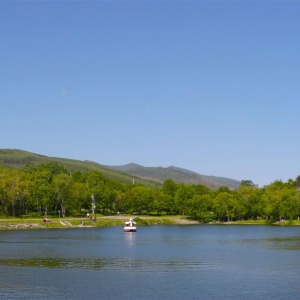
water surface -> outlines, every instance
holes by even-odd
[[[217,299],[225,298],[238,299],[299,299],[300,291],[300,227],[255,226],[211,226],[199,225],[173,226],[151,226],[139,227],[137,233],[124,233],[121,227],[4,231],[0,231],[0,247],[1,251],[0,262],[0,299],[83,299],[87,298],[108,299]]]

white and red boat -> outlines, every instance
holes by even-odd
[[[136,229],[136,224],[137,223],[133,222],[132,216],[129,221],[125,222],[124,232],[136,232],[137,228]]]

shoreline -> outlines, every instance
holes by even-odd
[[[130,215],[115,215],[111,216],[98,216],[95,222],[87,218],[74,218],[70,217],[64,218],[50,218],[50,222],[48,223],[43,222],[43,218],[19,219],[15,218],[11,219],[7,218],[0,219],[0,230],[19,230],[63,228],[92,228],[112,226],[123,226],[125,221],[129,221]],[[137,222],[137,226],[166,225],[223,225],[232,226],[236,225],[277,226],[299,226],[300,222],[299,220],[279,222],[279,221],[271,223],[263,220],[236,221],[222,222],[217,221],[213,222],[203,223],[180,216],[134,216],[135,221]]]

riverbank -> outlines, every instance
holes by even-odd
[[[117,226],[123,226],[125,221],[129,221],[130,215],[119,215],[115,216],[97,216],[96,220],[92,220],[88,218],[75,218],[70,217],[64,218],[49,218],[49,222],[44,222],[42,218],[26,218],[21,219],[13,218],[0,218],[0,230],[36,229],[65,228],[85,228],[94,227]],[[134,219],[138,226],[157,225],[187,225],[202,224],[197,221],[191,220],[182,216],[134,216]],[[289,222],[289,221],[269,223],[263,220],[248,220],[246,221],[224,222],[214,222],[206,223],[204,224],[217,225],[274,225],[283,226],[300,225],[300,221],[295,221]]]

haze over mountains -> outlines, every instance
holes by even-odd
[[[0,167],[16,168],[20,169],[30,162],[44,163],[52,161],[63,165],[72,171],[76,170],[83,171],[91,171],[96,170],[102,173],[104,177],[117,180],[124,183],[131,183],[134,177],[136,184],[143,184],[147,186],[160,186],[165,180],[169,178],[173,180],[177,183],[194,184],[202,184],[212,189],[217,189],[222,186],[227,186],[232,189],[239,187],[240,181],[228,178],[212,176],[201,175],[195,172],[177,167],[171,166],[166,168],[160,167],[145,167],[134,163],[118,166],[114,166],[102,165],[98,163],[86,160],[85,161],[63,158],[49,157],[22,150],[12,149],[0,149]]]

